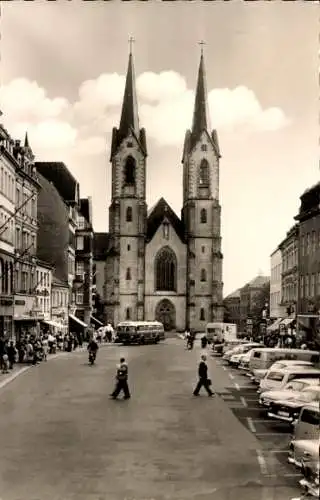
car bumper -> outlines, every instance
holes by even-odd
[[[267,415],[269,416],[267,417],[274,419],[279,420],[284,422],[293,423],[295,419],[293,416],[289,416],[279,415],[276,413],[268,411]]]

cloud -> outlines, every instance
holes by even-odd
[[[125,76],[114,73],[101,75],[97,78],[83,82],[78,91],[78,98],[72,103],[63,97],[49,97],[45,89],[39,86],[36,82],[21,78],[12,81],[0,89],[0,102],[8,128],[13,137],[22,139],[27,129],[35,153],[39,150],[55,151],[68,150],[73,154],[89,156],[102,154],[105,150],[106,139],[114,126],[118,126],[125,82]],[[185,78],[174,71],[166,71],[158,73],[146,72],[137,77],[140,123],[146,128],[148,140],[154,140],[160,145],[182,147],[185,131],[191,126],[194,100],[194,90],[188,89]],[[289,122],[283,111],[279,107],[264,108],[253,91],[243,85],[232,89],[211,89],[208,94],[208,105],[212,126],[220,132],[248,131],[252,133],[271,132],[286,126]]]

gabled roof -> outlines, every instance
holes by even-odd
[[[266,284],[270,282],[270,277],[259,275],[254,278],[248,283],[246,285],[247,287],[252,288],[257,288],[261,287]]]
[[[147,241],[150,242],[159,227],[165,218],[170,222],[180,239],[184,242],[184,226],[182,222],[162,196],[153,208],[148,217],[147,222]]]
[[[69,288],[69,286],[67,282],[63,281],[57,277],[58,276],[53,275],[52,280],[52,286],[57,286],[67,288]]]
[[[94,233],[93,242],[93,259],[96,260],[105,260],[108,253],[109,247],[111,241],[111,237],[110,233]]]
[[[53,184],[64,201],[68,203],[75,203],[79,198],[79,184],[70,172],[67,167],[63,162],[36,162],[35,165],[38,172],[46,179]]]

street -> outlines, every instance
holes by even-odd
[[[97,366],[89,366],[85,352],[68,354],[31,368],[0,390],[1,415],[0,420],[1,451],[0,462],[0,500],[188,500],[289,500],[300,495],[292,469],[276,453],[270,458],[266,451],[283,445],[285,437],[275,437],[272,445],[266,443],[263,436],[266,432],[253,417],[256,410],[251,410],[250,397],[240,388],[250,384],[243,377],[235,382],[219,360],[208,357],[209,372],[218,396],[209,399],[204,392],[197,399],[192,396],[201,349],[197,344],[192,352],[185,351],[183,342],[176,337],[158,345],[125,347],[121,346],[102,347],[98,353]],[[132,395],[131,401],[111,401],[108,396],[112,390],[116,364],[122,354],[129,362],[129,382]]]

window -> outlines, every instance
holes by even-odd
[[[128,306],[126,309],[126,319],[129,320],[131,319],[131,310]]]
[[[129,243],[127,246],[127,250],[130,251],[131,249],[131,247]]]
[[[200,311],[200,320],[203,321],[205,320],[205,312],[204,308],[201,308]]]
[[[206,282],[207,278],[206,275],[206,271],[205,269],[201,269],[200,281],[202,282]]]
[[[84,262],[80,261],[78,262],[76,262],[76,274],[79,275],[83,275],[84,273]]]
[[[266,378],[270,380],[281,382],[283,380],[284,374],[280,372],[270,372],[267,376]]]
[[[209,165],[207,160],[205,159],[204,158],[201,162],[200,166],[199,177],[199,182],[200,186],[202,186],[207,187],[209,184]]]
[[[168,247],[163,247],[158,254],[155,260],[155,280],[156,290],[161,291],[176,291],[176,276],[177,264],[176,257],[173,251]]]
[[[205,246],[201,246],[201,252],[204,253],[205,253]]]
[[[203,223],[207,223],[207,213],[206,209],[202,208],[204,209],[201,209],[200,214],[200,222]]]
[[[77,236],[76,241],[77,246],[77,250],[83,250],[84,248],[84,237],[82,236]]]
[[[207,151],[207,145],[206,144],[202,144],[201,147],[201,151]]]
[[[133,146],[133,142],[132,141],[128,141],[127,143],[127,147],[130,148],[134,147]]]
[[[78,229],[85,229],[85,220],[83,216],[78,216]]]
[[[127,207],[126,214],[126,221],[128,222],[132,222],[132,207]]]
[[[84,299],[84,295],[83,291],[77,291],[76,294],[76,303],[79,304],[83,304]],[[61,306],[62,304],[62,295],[61,297]]]
[[[124,174],[124,179],[126,184],[130,184],[131,185],[135,183],[135,176],[136,164],[135,160],[132,156],[128,156],[125,163]]]
[[[126,273],[126,280],[131,280],[131,269],[129,268],[127,268]]]

